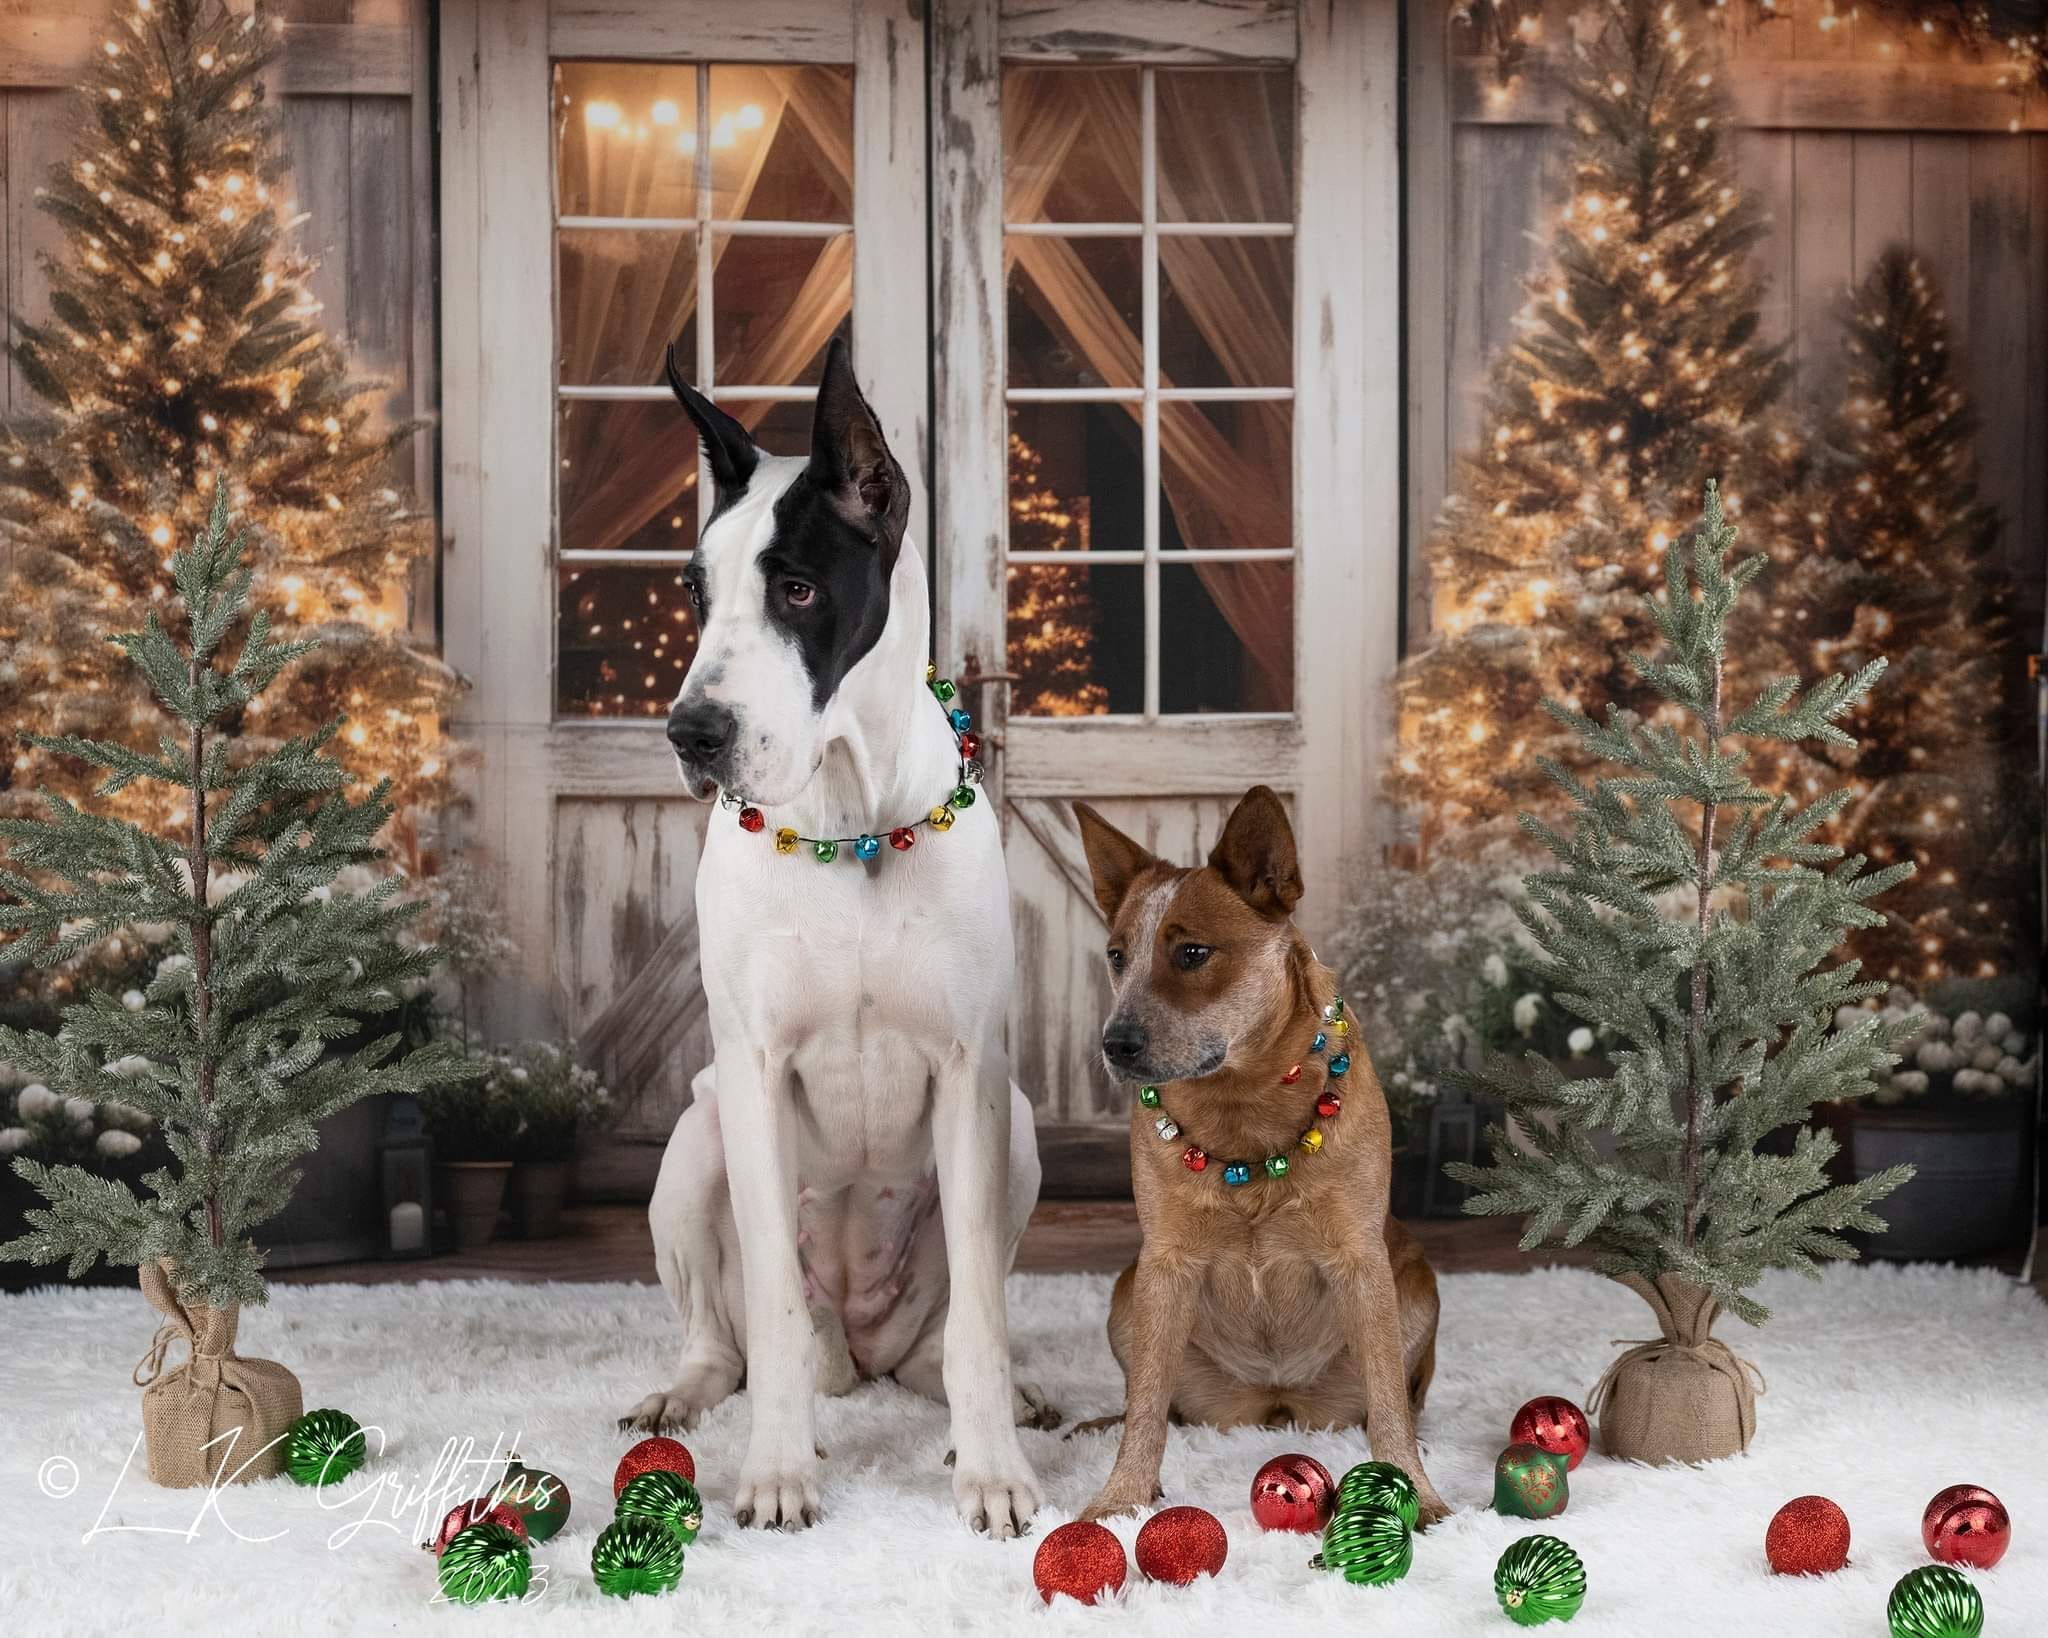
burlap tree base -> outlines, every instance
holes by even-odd
[[[1632,1344],[1603,1374],[1586,1407],[1597,1418],[1601,1447],[1608,1456],[1650,1463],[1697,1463],[1736,1454],[1746,1449],[1756,1430],[1755,1398],[1765,1385],[1757,1368],[1710,1334],[1720,1306],[1702,1287],[1668,1273],[1653,1282],[1631,1273],[1618,1280],[1649,1303],[1662,1333],[1659,1339]]]
[[[142,1406],[150,1479],[161,1486],[178,1488],[245,1482],[282,1472],[282,1434],[303,1410],[302,1389],[294,1374],[277,1362],[239,1357],[232,1349],[238,1326],[239,1304],[219,1308],[180,1302],[168,1260],[141,1265],[142,1293],[167,1317],[133,1379],[144,1388]],[[189,1359],[165,1371],[167,1350],[180,1339],[190,1346]]]

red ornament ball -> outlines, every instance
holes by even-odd
[[[499,1525],[514,1532],[522,1542],[530,1539],[525,1518],[517,1509],[508,1503],[494,1502],[488,1497],[477,1497],[457,1505],[444,1516],[428,1548],[438,1557],[461,1531],[475,1524],[488,1523]]]
[[[1590,1447],[1591,1431],[1587,1417],[1573,1402],[1558,1396],[1544,1396],[1529,1401],[1516,1412],[1510,1426],[1510,1442],[1532,1444],[1549,1453],[1567,1457],[1567,1471],[1576,1470]]]
[[[1947,1487],[1930,1500],[1923,1514],[1922,1539],[1930,1555],[1940,1563],[1990,1570],[2000,1562],[2011,1543],[2011,1525],[2008,1512],[1997,1496],[1981,1486],[1964,1484]]]
[[[1288,1454],[1271,1459],[1260,1467],[1252,1483],[1250,1501],[1254,1517],[1264,1529],[1320,1534],[1334,1511],[1335,1484],[1328,1470],[1319,1462],[1303,1454]]]
[[[627,1451],[617,1466],[614,1478],[614,1495],[616,1500],[631,1480],[647,1472],[664,1471],[675,1473],[693,1483],[696,1475],[694,1460],[687,1447],[677,1440],[659,1436],[651,1436],[638,1442]]]
[[[1809,1495],[1793,1499],[1777,1510],[1766,1532],[1765,1552],[1773,1571],[1778,1574],[1827,1574],[1841,1569],[1847,1563],[1851,1536],[1849,1520],[1837,1503],[1823,1496]]]
[[[1107,1528],[1097,1523],[1074,1520],[1049,1532],[1037,1549],[1033,1562],[1033,1580],[1043,1600],[1049,1604],[1057,1594],[1064,1594],[1084,1604],[1094,1604],[1098,1597],[1120,1590],[1127,1576],[1127,1562],[1122,1544]]]
[[[1163,1510],[1147,1521],[1136,1538],[1133,1555],[1140,1572],[1152,1580],[1185,1586],[1201,1575],[1218,1575],[1227,1557],[1227,1536],[1221,1522],[1202,1508],[1179,1506]]]

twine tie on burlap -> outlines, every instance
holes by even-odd
[[[239,1305],[214,1306],[181,1300],[169,1262],[144,1263],[139,1271],[142,1293],[165,1317],[131,1379],[143,1389],[142,1409],[151,1480],[167,1487],[208,1486],[219,1477],[240,1481],[270,1476],[282,1469],[281,1435],[304,1408],[301,1387],[291,1372],[277,1362],[242,1357],[234,1352]],[[165,1369],[170,1348],[182,1339],[191,1351],[185,1362]]]
[[[1615,1339],[1625,1350],[1604,1372],[1587,1400],[1587,1412],[1598,1420],[1603,1450],[1613,1457],[1650,1462],[1699,1462],[1735,1454],[1747,1448],[1756,1428],[1756,1396],[1767,1388],[1759,1369],[1710,1333],[1719,1305],[1705,1289],[1668,1272],[1652,1281],[1631,1273],[1619,1280],[1644,1299],[1656,1314],[1662,1335],[1654,1340]]]
[[[1745,1445],[1755,1430],[1755,1397],[1768,1391],[1765,1378],[1754,1362],[1744,1359],[1718,1338],[1710,1337],[1696,1345],[1660,1337],[1656,1339],[1611,1339],[1613,1345],[1627,1350],[1610,1364],[1588,1396],[1586,1410],[1596,1418],[1610,1402],[1617,1377],[1625,1369],[1638,1362],[1651,1363],[1668,1355],[1694,1360],[1729,1378],[1734,1383],[1742,1417]]]

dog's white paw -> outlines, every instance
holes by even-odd
[[[1064,1419],[1062,1411],[1048,1402],[1040,1389],[1031,1383],[1017,1382],[1013,1390],[1015,1426],[1048,1431],[1059,1427]]]
[[[754,1472],[751,1467],[743,1471],[734,1500],[734,1517],[741,1526],[763,1529],[802,1529],[818,1521],[823,1515],[818,1494],[815,1461],[779,1472]]]
[[[619,1430],[658,1434],[692,1431],[704,1409],[676,1391],[657,1391],[648,1395],[618,1420]]]
[[[958,1461],[955,1466],[953,1485],[957,1512],[970,1527],[1000,1540],[1024,1534],[1042,1499],[1037,1482],[1020,1449],[1016,1450],[989,1462]]]

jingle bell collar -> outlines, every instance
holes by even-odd
[[[959,761],[954,789],[922,818],[888,830],[883,838],[867,832],[854,837],[810,838],[786,827],[775,830],[772,839],[776,853],[790,856],[805,847],[820,864],[832,864],[844,849],[858,862],[867,863],[879,858],[884,838],[896,852],[908,852],[916,843],[921,828],[943,833],[951,828],[958,812],[973,806],[984,771],[977,755],[981,743],[967,710],[953,704],[957,691],[953,680],[937,677],[935,665],[927,664],[925,680],[930,691],[945,713],[956,741]],[[730,790],[721,792],[721,806],[737,810],[739,827],[750,834],[763,833],[767,824],[761,809]]]
[[[1322,1023],[1308,1049],[1307,1058],[1329,1052],[1325,1068],[1331,1084],[1341,1079],[1352,1065],[1347,1044],[1351,1026],[1342,998],[1334,998],[1322,1009]],[[1220,1169],[1226,1186],[1241,1186],[1260,1176],[1276,1179],[1287,1177],[1293,1165],[1287,1153],[1276,1153],[1259,1160],[1226,1160]],[[1326,1085],[1314,1104],[1316,1116],[1293,1146],[1304,1154],[1318,1154],[1325,1143],[1327,1123],[1337,1118],[1343,1102],[1334,1084]],[[1152,1084],[1140,1087],[1137,1100],[1148,1110],[1157,1112],[1153,1128],[1164,1142],[1180,1141],[1183,1129],[1163,1107],[1160,1089]],[[1209,1169],[1213,1157],[1199,1145],[1188,1145],[1180,1158],[1188,1171],[1199,1174]],[[1296,1085],[1302,1077],[1305,1062],[1296,1062],[1279,1078],[1282,1086]]]

